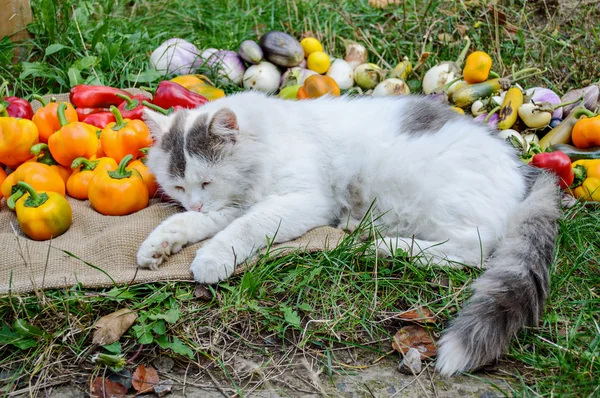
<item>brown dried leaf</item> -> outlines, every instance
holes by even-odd
[[[430,52],[426,52],[422,53],[418,62],[422,64],[423,63],[425,63],[427,59],[428,59],[431,54]]]
[[[465,25],[457,25],[456,28],[458,32],[459,32],[461,36],[464,36],[469,29],[469,27]]]
[[[122,335],[130,328],[137,318],[138,316],[135,312],[127,308],[124,308],[115,312],[105,316],[99,319],[94,326],[97,330],[94,332],[93,343],[99,345],[106,345],[111,344],[119,340]]]
[[[198,299],[205,301],[210,301],[213,299],[213,295],[209,289],[203,285],[199,284],[197,284],[194,290],[194,296]]]
[[[434,357],[436,354],[436,350],[435,343],[426,329],[418,325],[409,325],[398,330],[394,336],[394,341],[392,344],[392,348],[404,355],[411,348],[415,348],[421,355],[421,359],[430,358]]]
[[[132,377],[132,382],[134,389],[140,393],[152,392],[155,384],[156,386],[159,382],[159,377],[157,371],[153,367],[149,366],[147,367],[142,364],[137,368]]]
[[[385,8],[389,5],[394,4],[401,4],[402,0],[369,0],[368,2],[371,7],[376,8]]]
[[[418,308],[406,311],[399,314],[398,318],[404,321],[422,323],[422,324],[433,323],[437,321],[437,319],[433,312],[427,308],[422,307],[418,307]]]
[[[95,397],[108,398],[116,397],[117,398],[121,398],[126,396],[127,390],[122,384],[115,382],[109,380],[109,379],[101,377],[96,377],[93,382],[92,387],[91,395]]]

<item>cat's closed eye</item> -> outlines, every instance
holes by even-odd
[[[204,189],[211,183],[208,181],[206,181],[201,184],[202,189]]]
[[[174,186],[175,190],[182,192],[185,192],[185,188],[182,186],[175,186],[175,188]]]

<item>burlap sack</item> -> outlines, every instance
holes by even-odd
[[[157,272],[136,268],[136,253],[141,243],[158,224],[178,210],[153,199],[149,207],[131,215],[119,217],[103,216],[91,208],[89,202],[68,198],[73,210],[73,224],[67,232],[51,241],[37,242],[26,237],[20,229],[14,213],[3,204],[0,210],[0,295],[9,292],[22,293],[42,289],[69,287],[79,283],[88,288],[137,283],[173,280],[193,280],[189,266],[202,242],[185,248],[168,259]],[[269,255],[275,257],[288,254],[295,250],[310,252],[333,249],[344,235],[343,231],[328,227],[319,227],[295,240],[275,245],[270,248]],[[236,269],[237,274],[257,262],[255,257]],[[68,95],[63,94],[54,96],[59,101],[68,100]],[[34,109],[40,106],[40,102],[34,101]],[[134,94],[142,91],[131,89]]]

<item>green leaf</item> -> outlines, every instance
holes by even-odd
[[[21,319],[17,319],[14,323],[13,328],[19,335],[26,337],[32,336],[35,337],[42,337],[48,334],[41,329],[29,324],[25,321]]]
[[[82,83],[83,79],[79,70],[73,67],[70,67],[67,73],[69,79],[69,83],[71,87]]]
[[[128,81],[140,83],[151,83],[156,81],[162,78],[163,74],[155,70],[148,70],[135,74],[129,74],[127,77]]]
[[[81,71],[88,69],[96,65],[99,61],[98,57],[94,56],[87,56],[78,60],[73,63],[73,67]]]
[[[12,345],[22,350],[26,350],[30,348],[35,347],[37,344],[36,340],[27,338],[28,339],[22,338],[18,339],[11,342]]]
[[[52,54],[56,53],[65,48],[68,48],[65,45],[57,43],[58,44],[53,44],[47,47],[45,53],[46,56],[52,55]]]
[[[9,36],[4,36],[0,41],[0,65],[6,64],[6,65],[10,64],[14,55],[14,50],[15,46],[13,42],[10,40]]]
[[[19,77],[20,79],[24,79],[32,75],[36,77],[57,78],[58,75],[57,72],[46,64],[39,62],[22,62],[21,65],[23,70]]]
[[[194,354],[190,347],[189,347],[182,342],[179,338],[173,336],[173,340],[170,345],[170,348],[176,353],[187,356],[191,359],[195,358],[194,357]]]
[[[153,339],[153,334],[152,336],[151,330],[146,324],[142,323],[133,326],[132,329],[140,344],[148,344],[152,343]]]
[[[307,303],[300,303],[302,304],[298,305],[298,308],[304,311],[309,312],[313,311],[313,308]]]
[[[284,318],[286,322],[293,326],[300,327],[300,320],[301,320],[297,312],[292,309],[291,307],[283,306],[282,305],[281,309],[284,314]]]
[[[101,42],[107,32],[109,27],[109,23],[106,22],[100,26],[95,32],[91,42],[92,48],[95,48],[98,42]]]
[[[108,345],[104,345],[103,348],[107,350],[109,352],[115,354],[120,354],[122,351],[121,343],[118,341]]]
[[[172,324],[178,321],[180,314],[179,310],[177,307],[173,307],[164,313],[154,314],[148,316],[149,319],[154,320],[163,319],[167,322]]]
[[[171,344],[167,335],[159,335],[155,340],[156,343],[163,349],[165,349],[170,348]]]
[[[164,335],[166,332],[166,325],[164,321],[165,320],[159,320],[153,324],[152,327],[152,331],[158,335]]]
[[[11,330],[9,325],[2,321],[0,331],[0,341],[5,344],[10,344],[22,350],[25,350],[35,346],[37,344],[36,340],[28,338],[23,338],[17,333]]]

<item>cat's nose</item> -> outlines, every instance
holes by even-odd
[[[194,204],[190,206],[191,210],[199,212],[202,210],[203,206],[202,202],[201,204]]]

